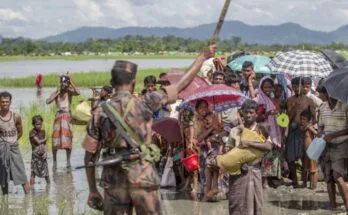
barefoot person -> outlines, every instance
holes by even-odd
[[[1,92],[0,95],[0,183],[2,190],[3,195],[8,194],[8,183],[11,179],[15,185],[22,185],[24,190],[25,194],[29,194],[29,184],[27,180],[23,159],[19,149],[18,142],[22,135],[22,121],[20,115],[11,111],[10,108],[12,97],[11,93],[5,92]]]
[[[262,214],[263,198],[262,178],[260,162],[261,164],[262,159],[256,159],[248,164],[243,166],[241,175],[236,175],[230,176],[229,186],[229,193],[228,197],[229,203],[229,214],[232,215],[251,214],[258,215]],[[252,130],[256,131],[260,130],[262,126],[257,123],[256,124],[258,104],[252,100],[246,100],[243,104],[241,109],[244,121],[244,127]],[[272,143],[269,137],[266,142],[262,144],[255,142],[241,142],[241,147],[245,148],[249,147],[257,149],[262,151],[267,152],[271,151],[272,147]]]
[[[52,93],[50,97],[46,100],[46,104],[51,104],[54,100],[58,108],[58,110],[55,118],[52,139],[52,147],[54,167],[56,167],[56,160],[57,162],[56,155],[58,149],[65,149],[67,156],[67,167],[70,167],[70,159],[72,147],[72,141],[73,135],[71,121],[70,104],[71,106],[72,96],[76,96],[80,94],[79,90],[73,83],[71,79],[71,75],[69,73],[60,75],[60,85],[56,92]]]
[[[104,214],[132,214],[134,206],[137,214],[161,214],[159,196],[158,190],[160,181],[153,165],[156,160],[148,156],[148,147],[152,148],[152,154],[159,151],[151,142],[152,128],[152,113],[160,109],[162,105],[175,102],[177,98],[178,93],[184,89],[193,79],[206,59],[214,56],[217,47],[213,44],[209,49],[205,49],[177,84],[172,85],[165,87],[161,90],[146,94],[140,98],[135,98],[132,94],[135,88],[136,79],[137,65],[128,61],[116,61],[111,71],[111,82],[116,91],[110,102],[104,104],[94,112],[92,119],[87,127],[87,134],[82,144],[86,151],[84,160],[86,165],[95,163],[99,157],[101,149],[104,151],[103,156],[113,157],[125,153],[137,151],[141,148],[142,152],[146,154],[141,160],[125,161],[121,164],[104,166],[103,171],[104,178],[103,182],[104,186],[104,201],[97,188],[95,176],[95,168],[87,168],[86,172],[89,188],[88,205],[94,209],[104,210]],[[127,129],[127,134],[122,132]],[[117,124],[118,121],[122,126]]]
[[[43,129],[42,131],[43,118],[39,115],[37,115],[32,118],[32,124],[34,128],[30,131],[29,135],[30,143],[32,147],[31,173],[30,183],[32,186],[35,182],[35,177],[44,178],[45,178],[47,184],[49,184],[50,183],[48,167],[47,158],[46,135],[45,131]]]

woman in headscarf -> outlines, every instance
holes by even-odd
[[[269,153],[267,153],[263,159],[261,169],[262,169],[263,183],[264,187],[268,187],[267,177],[273,177],[280,178],[281,172],[280,157],[280,153],[282,145],[282,135],[280,127],[276,124],[276,117],[280,111],[280,107],[274,98],[274,82],[270,76],[266,76],[261,79],[256,97],[254,100],[258,103],[259,107],[258,114],[258,121],[267,123],[270,127],[270,136],[273,148]]]

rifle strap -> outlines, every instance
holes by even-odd
[[[136,148],[140,145],[138,144],[142,142],[140,138],[128,125],[124,120],[124,117],[127,115],[125,114],[123,118],[119,113],[110,103],[111,102],[103,102],[101,105],[103,109],[122,137],[126,140],[127,144],[131,144],[131,148]],[[128,113],[132,109],[131,105],[133,108],[135,103],[133,98],[132,100],[127,104],[126,110],[125,108],[125,113]],[[128,132],[129,136],[127,134]]]

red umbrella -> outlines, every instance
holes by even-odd
[[[152,127],[153,131],[157,132],[160,135],[169,142],[178,142],[182,141],[181,130],[180,132],[180,127],[179,123],[177,119],[167,117],[153,123]]]
[[[179,97],[182,99],[184,99],[190,95],[195,91],[200,88],[205,87],[210,85],[209,81],[198,76],[196,76],[193,80],[184,90],[179,93]],[[183,72],[178,69],[172,69],[172,71],[168,73],[163,77],[161,78],[159,82],[164,81],[166,81],[170,83],[170,84],[174,84],[178,82],[182,77],[184,74],[184,72]]]
[[[220,85],[214,84],[216,85],[211,85],[198,89],[185,99],[181,106],[182,107],[193,107],[198,100],[205,100],[213,105],[214,111],[218,111],[218,112],[226,110],[235,107],[240,107],[247,98],[246,96],[239,91],[233,88],[223,84],[218,84]]]

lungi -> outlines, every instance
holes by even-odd
[[[58,111],[55,118],[53,131],[52,138],[52,147],[55,149],[72,149],[72,140],[73,136],[71,120],[70,113],[61,111]]]
[[[16,143],[0,142],[0,185],[3,186],[7,185],[10,180],[12,180],[13,181],[15,185],[19,185],[27,183],[27,179],[26,175],[25,168],[21,153],[20,152],[19,147],[17,141]]]

